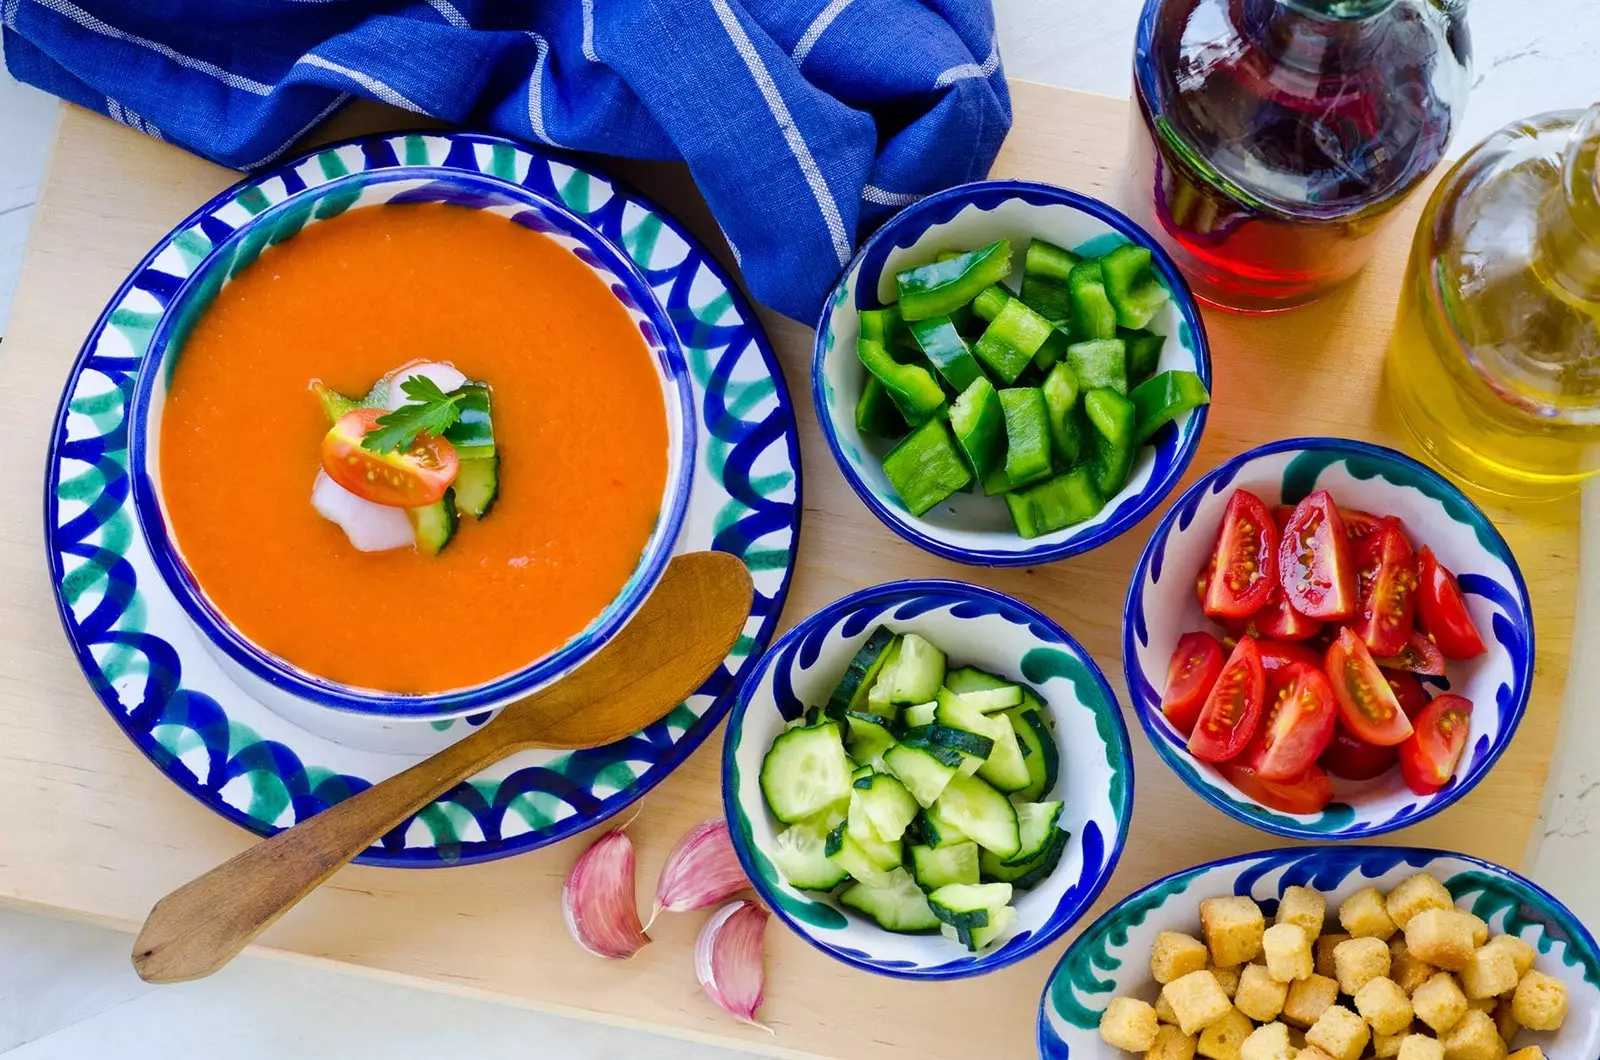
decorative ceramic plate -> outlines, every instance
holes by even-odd
[[[67,383],[52,437],[45,496],[46,542],[65,631],[93,688],[129,737],[180,787],[233,822],[265,835],[281,830],[414,763],[422,754],[379,753],[359,739],[336,742],[289,723],[229,682],[153,565],[130,498],[125,420],[136,372],[167,301],[210,251],[250,218],[293,196],[351,172],[402,166],[482,174],[564,205],[624,251],[640,269],[673,322],[692,374],[699,442],[690,504],[675,551],[722,550],[744,558],[756,583],[755,601],[745,634],[701,690],[654,725],[608,747],[572,753],[525,752],[494,766],[431,805],[356,859],[371,864],[431,867],[476,862],[534,849],[578,832],[621,810],[670,773],[715,727],[774,631],[792,573],[801,507],[798,445],[792,407],[774,356],[750,308],[717,263],[680,224],[639,194],[560,156],[481,134],[410,134],[364,138],[324,148],[239,183],[204,205],[159,242],[129,276],[94,326]],[[483,723],[487,713],[434,727]]]
[[[1561,1031],[1550,1033],[1519,1032],[1512,1045],[1517,1048],[1537,1043],[1552,1060],[1576,1060],[1600,1055],[1600,953],[1591,934],[1557,899],[1512,871],[1468,856],[1418,848],[1370,846],[1314,846],[1255,853],[1211,862],[1155,881],[1117,904],[1076,939],[1055,967],[1041,1000],[1038,1028],[1039,1054],[1047,1060],[1122,1060],[1129,1055],[1104,1043],[1098,1036],[1099,1018],[1113,997],[1126,994],[1154,1003],[1157,991],[1149,972],[1149,954],[1156,935],[1165,929],[1197,934],[1201,899],[1231,895],[1252,895],[1269,918],[1275,915],[1279,896],[1290,884],[1311,887],[1326,895],[1330,915],[1341,900],[1368,886],[1388,890],[1409,876],[1424,870],[1442,881],[1460,906],[1487,921],[1493,934],[1514,934],[1536,948],[1536,969],[1564,981],[1570,997],[1569,1014]]]

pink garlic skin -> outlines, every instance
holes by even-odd
[[[732,846],[727,821],[720,817],[701,822],[681,839],[667,858],[658,880],[651,922],[663,911],[677,913],[700,909],[721,901],[751,886]]]
[[[695,955],[696,974],[707,996],[720,1007],[741,1021],[773,1033],[771,1028],[755,1019],[764,998],[763,947],[765,930],[770,914],[764,906],[752,900],[739,900],[724,906],[709,917],[696,940]]]
[[[603,835],[581,855],[568,875],[562,890],[562,911],[567,928],[576,942],[591,954],[608,959],[629,959],[651,940],[641,926],[635,899],[635,856],[633,846],[621,827]]]

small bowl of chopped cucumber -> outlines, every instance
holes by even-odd
[[[812,377],[814,402],[825,437],[848,482],[870,509],[895,532],[927,551],[961,563],[1020,567],[1074,556],[1108,542],[1146,517],[1176,485],[1198,446],[1206,419],[1211,380],[1209,347],[1196,303],[1173,262],[1150,236],[1124,215],[1097,200],[1046,184],[984,180],[930,196],[897,214],[866,242],[840,279],[818,322]]]
[[[803,620],[777,641],[746,681],[728,722],[723,759],[723,796],[735,850],[756,889],[781,920],[810,943],[855,968],[908,979],[947,979],[977,975],[1011,964],[1048,945],[1076,922],[1107,883],[1123,848],[1132,811],[1133,769],[1128,735],[1114,694],[1088,653],[1050,618],[1012,597],[964,582],[929,580],[888,583],[851,594]]]

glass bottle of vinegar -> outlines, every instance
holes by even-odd
[[[1600,162],[1600,109],[1550,113],[1505,127],[1468,153],[1434,191],[1414,240],[1386,365],[1387,388],[1400,416],[1428,458],[1463,483],[1483,491],[1528,500],[1569,494],[1600,467]]]

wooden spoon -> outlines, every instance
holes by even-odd
[[[284,913],[347,862],[448,790],[510,754],[530,748],[580,749],[604,745],[631,734],[660,718],[696,690],[724,659],[748,619],[753,591],[749,573],[738,559],[725,553],[703,552],[674,557],[648,600],[616,637],[585,664],[550,687],[510,705],[480,729],[429,758],[252,847],[161,899],[153,908],[136,941],[132,959],[138,975],[149,983],[194,980],[217,971]]]

